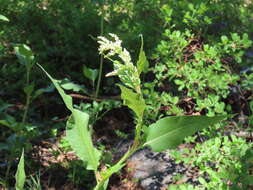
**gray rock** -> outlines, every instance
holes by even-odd
[[[145,148],[145,149],[140,150],[134,154],[128,159],[128,163],[133,167],[131,171],[132,171],[132,177],[139,181],[141,186],[145,189],[148,190],[157,190],[164,189],[170,184],[173,182],[173,176],[177,174],[183,174],[187,170],[185,166],[182,164],[176,164],[173,159],[169,156],[169,153],[165,151],[165,152],[158,153],[152,152],[149,148]]]
[[[192,178],[193,177],[190,173],[190,177],[185,174],[189,173],[191,169],[181,163],[177,164],[174,160],[169,154],[169,151],[159,152],[161,153],[154,152],[149,148],[144,148],[134,153],[127,161],[127,169],[130,173],[134,180],[134,181],[138,181],[141,186],[146,190],[162,190],[167,189],[168,185],[173,183],[173,177],[179,174],[183,176],[182,182],[188,182],[194,184],[199,184],[194,178],[194,182]],[[119,159],[123,156],[125,152],[129,149],[133,141],[125,139],[119,142],[115,147],[116,152],[114,154],[114,159],[115,161]]]

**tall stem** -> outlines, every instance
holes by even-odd
[[[141,140],[141,133],[142,123],[142,119],[138,119],[137,122],[136,129],[136,133],[134,141],[132,146],[131,147],[117,163],[113,166],[106,170],[108,171],[109,169],[113,172],[108,172],[107,175],[103,176],[103,178],[99,180],[98,178],[97,180],[97,174],[96,176],[97,182],[98,182],[94,190],[101,190],[101,189],[105,182],[109,179],[111,175],[117,171],[117,167],[118,168],[122,165],[123,165],[126,160],[135,152],[142,147],[140,140]],[[115,168],[115,170],[112,169]]]
[[[97,83],[96,88],[96,92],[95,97],[97,98],[98,96],[100,87],[102,74],[103,67],[104,57],[102,53],[100,56],[100,63],[99,74]],[[104,8],[104,0],[102,1],[101,12],[100,28],[100,36],[103,36],[104,32],[104,13],[105,15]]]
[[[23,113],[22,123],[25,123],[26,121],[28,110],[30,102],[30,94],[26,94],[26,101],[24,115]],[[31,70],[27,69],[26,76],[26,88],[29,84],[30,80],[30,71]]]
[[[5,182],[9,181],[8,180],[8,178],[10,171],[12,163],[12,159],[11,156],[7,164],[7,169],[5,173]]]
[[[106,170],[108,171],[110,168],[111,172],[108,172],[107,175],[103,176],[103,178],[101,180],[97,179],[97,183],[98,182],[95,188],[93,189],[96,190],[101,190],[102,187],[105,183],[111,176],[111,175],[115,173],[116,170],[117,172],[117,168],[119,168],[138,148],[134,148],[133,145],[118,162],[113,166]],[[115,169],[115,170],[113,169],[114,167]]]

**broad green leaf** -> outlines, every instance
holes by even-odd
[[[85,162],[87,162],[87,169],[92,170],[96,170],[99,164],[99,159],[100,155],[98,150],[93,146],[91,136],[91,132],[90,132],[88,127],[89,115],[74,108],[73,105],[72,97],[66,94],[65,93],[64,91],[60,86],[58,81],[54,79],[38,64],[38,65],[46,74],[51,80],[60,94],[64,102],[67,107],[72,113],[72,114],[74,121],[71,129],[67,129],[67,135],[66,137],[71,145],[73,149],[80,158],[81,159]],[[70,122],[67,123],[70,125]]]
[[[6,17],[2,15],[0,15],[0,20],[4,21],[9,22],[9,19]]]
[[[23,190],[26,176],[24,166],[24,151],[23,149],[22,153],[18,166],[15,176],[16,181],[15,188],[17,190]]]
[[[142,72],[144,72],[144,73],[148,71],[149,63],[147,59],[144,51],[143,50],[143,38],[141,35],[141,46],[139,54],[139,58],[137,62],[137,68],[139,76]]]
[[[159,152],[168,149],[176,148],[184,139],[186,137],[195,133],[196,131],[201,130],[211,125],[213,125],[226,118],[226,116],[217,116],[213,117],[201,116],[170,116],[172,117],[167,117],[159,120],[155,123],[149,126],[149,128],[147,134],[147,140],[144,146],[149,146],[151,147],[153,151]]]
[[[121,90],[121,97],[123,100],[123,104],[127,106],[134,111],[138,118],[142,118],[144,111],[146,107],[145,101],[144,100],[141,96],[141,95],[134,92],[132,90],[121,85],[119,85],[119,86]]]
[[[24,65],[29,69],[31,69],[34,63],[34,56],[31,49],[27,45],[23,44],[22,44],[20,45],[19,45],[15,47],[14,48],[16,54],[18,58],[20,63]]]
[[[89,79],[93,82],[95,81],[98,75],[98,70],[97,69],[93,69],[89,68],[84,65],[83,68],[83,73],[85,77]]]
[[[91,136],[91,134],[88,128],[89,115],[76,109],[73,109],[72,115],[74,119],[74,127],[71,129],[67,129],[66,131],[66,135],[65,139],[67,139],[73,149],[76,153],[79,158],[85,162],[87,162],[87,169],[90,170],[96,170],[99,163],[99,159],[100,155],[99,151],[93,147]]]

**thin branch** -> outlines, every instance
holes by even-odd
[[[107,100],[112,100],[119,101],[121,100],[120,96],[116,96],[104,97],[98,98],[86,96],[79,94],[68,94],[72,97],[78,99],[86,100],[90,100],[99,102]]]

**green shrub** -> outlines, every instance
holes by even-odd
[[[249,18],[252,18],[252,11],[253,5],[250,3],[248,3],[244,0],[191,0],[185,1],[187,0],[179,1],[167,0],[162,3],[161,9],[161,16],[164,22],[165,26],[169,27],[174,26],[178,30],[183,31],[187,28],[196,33],[201,34],[204,36],[209,36],[215,39],[217,36],[226,34],[227,35],[231,32],[237,32],[241,33],[246,32],[248,33],[252,31],[253,26]]]
[[[185,149],[180,152],[176,151],[172,152],[171,155],[176,156],[175,158],[178,162],[182,161],[185,163],[199,168],[201,177],[199,179],[200,184],[198,187],[210,190],[218,189],[222,190],[235,189],[242,190],[250,188],[248,185],[252,185],[252,177],[253,177],[251,172],[253,164],[253,154],[252,149],[253,145],[252,143],[248,143],[242,138],[233,135],[230,137],[226,136],[222,138],[218,137],[211,139],[207,141],[202,144],[197,144],[196,147],[191,150]]]
[[[217,113],[225,113],[225,103],[222,101],[229,95],[229,86],[236,84],[240,77],[232,69],[242,62],[242,57],[246,48],[250,47],[252,43],[247,34],[244,34],[241,38],[237,33],[232,33],[230,37],[222,36],[219,42],[206,43],[199,37],[193,35],[190,31],[186,30],[185,32],[166,30],[164,34],[164,39],[158,44],[154,57],[158,60],[153,70],[156,76],[155,83],[164,89],[172,83],[177,86],[177,94],[180,93],[180,98],[189,97],[193,99],[196,105],[195,107],[195,111],[207,111],[207,115],[211,116]]]
[[[244,0],[220,1],[199,0],[181,1],[168,0],[164,1],[160,0],[141,0],[137,1],[131,0],[78,0],[73,2],[66,0],[50,0],[46,1],[42,0],[35,1],[23,0],[22,1],[14,0],[10,3],[6,1],[2,0],[0,4],[0,11],[8,17],[11,21],[7,26],[0,26],[5,32],[3,39],[8,48],[8,61],[12,58],[10,42],[28,44],[35,51],[37,61],[47,66],[47,69],[59,75],[64,75],[61,73],[67,73],[72,76],[73,80],[87,84],[87,80],[78,71],[85,65],[90,68],[98,68],[99,64],[99,57],[94,53],[96,50],[96,44],[94,40],[91,36],[96,36],[100,34],[101,28],[101,10],[102,4],[105,4],[104,9],[105,12],[103,29],[105,33],[112,31],[120,36],[123,40],[127,48],[132,50],[133,56],[138,56],[135,53],[138,49],[135,43],[137,39],[137,34],[143,34],[145,40],[147,56],[149,58],[157,44],[161,39],[163,31],[167,28],[173,28],[182,32],[188,28],[196,34],[201,34],[202,37],[217,40],[217,36],[225,34],[227,35],[231,32],[248,32],[252,31],[252,24],[249,18],[251,18],[252,5],[244,2]],[[111,84],[109,79],[104,79],[104,85]],[[112,67],[105,65],[105,72],[109,71]],[[106,90],[112,93],[113,89],[107,86]],[[6,61],[7,67],[14,67],[10,63]],[[19,71],[18,75],[22,76],[22,71]]]

